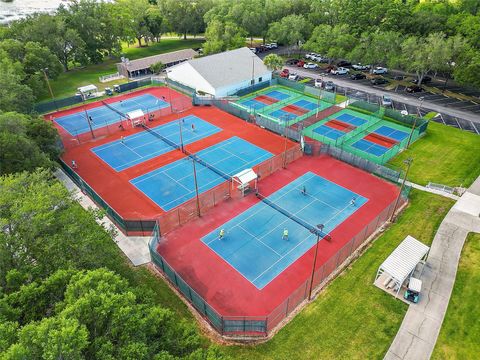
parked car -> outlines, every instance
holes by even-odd
[[[299,78],[298,74],[294,73],[290,73],[288,76],[288,80],[290,80],[297,81]]]
[[[330,73],[334,71],[337,68],[333,65],[329,65],[325,68],[325,72],[327,73],[331,72]]]
[[[371,79],[371,84],[374,85],[379,85],[388,83],[388,80],[382,77],[379,77]]]
[[[312,59],[313,55],[314,56],[316,55],[313,53],[309,53],[304,56],[306,59]]]
[[[284,78],[288,78],[289,74],[289,70],[285,68],[285,70],[284,68],[280,74],[280,77]]]
[[[370,67],[370,65],[363,65],[360,63],[352,65],[352,68],[356,70],[363,71],[368,70]]]
[[[290,59],[286,61],[286,64],[289,65],[295,65],[301,60],[297,59]]]
[[[388,69],[383,67],[377,67],[372,70],[373,75],[374,74],[384,74],[388,73]]]
[[[427,75],[428,76],[424,76],[421,83],[424,84],[429,83],[433,80],[432,79],[431,77]],[[417,84],[418,84],[418,78],[412,80],[412,83]]]
[[[318,68],[318,65],[314,63],[307,63],[302,66],[306,69],[314,69]]]
[[[343,67],[339,67],[336,69],[331,71],[332,74],[337,75],[344,75],[349,73],[349,69]]]
[[[335,89],[335,84],[331,81],[327,81],[324,86],[325,90],[332,91]]]
[[[421,86],[415,85],[410,85],[404,90],[408,93],[415,93],[424,91],[424,90]]]
[[[295,65],[298,67],[303,67],[305,65],[305,61],[301,60]]]
[[[395,75],[393,79],[399,81],[401,81],[405,79],[405,76],[401,75],[397,75],[396,77]]]
[[[350,62],[342,60],[343,61],[339,61],[337,64],[338,67],[350,67],[352,64]]]
[[[351,79],[354,80],[366,79],[366,75],[362,73],[356,73],[351,75]]]
[[[256,54],[257,52],[257,48],[253,47],[254,48],[249,48],[252,52]]]
[[[323,82],[322,79],[318,78],[316,79],[315,80],[314,86],[320,88],[323,86]]]
[[[275,49],[278,48],[278,44],[275,42],[269,44],[271,49]]]
[[[388,106],[388,107],[392,106],[392,100],[389,96],[385,95],[383,95],[382,98],[382,106]]]

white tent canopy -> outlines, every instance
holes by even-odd
[[[250,168],[248,168],[234,175],[233,174],[234,181],[235,180],[240,184],[237,189],[241,190],[243,195],[245,194],[246,189],[248,189],[249,185],[250,182],[255,180],[255,188],[257,187],[257,183],[258,175]]]
[[[383,273],[387,273],[391,278],[394,283],[398,293],[402,285],[413,273],[418,263],[425,261],[430,248],[424,244],[409,235],[408,235],[380,266],[377,272],[376,279],[380,277]]]
[[[129,111],[131,112],[126,113],[127,118],[132,120],[138,118],[142,117],[144,116],[144,112],[140,109],[136,109],[138,110]]]
[[[85,99],[92,97],[92,95],[96,95],[98,91],[98,88],[94,85],[92,84],[77,88],[77,90],[82,96]]]

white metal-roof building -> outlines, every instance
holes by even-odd
[[[408,235],[380,266],[377,272],[375,280],[385,273],[392,279],[389,280],[394,282],[397,295],[405,281],[412,275],[417,265],[421,262],[426,260],[430,248],[416,239],[409,235]]]
[[[175,66],[167,70],[168,78],[182,84],[194,89],[198,92],[203,92],[218,97],[223,97],[233,95],[239,90],[255,84],[271,81],[272,73],[264,64],[262,60],[246,47],[237,49],[190,60]]]

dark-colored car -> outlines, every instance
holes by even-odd
[[[422,84],[430,83],[432,80],[433,79],[429,76],[424,76],[422,80]],[[418,84],[418,79],[414,79],[413,78],[412,83],[417,84]]]
[[[336,66],[332,65],[328,65],[325,69],[324,71],[327,73],[330,73],[331,71],[336,69]]]
[[[377,77],[379,78],[374,78],[370,81],[372,85],[379,85],[388,83],[388,80],[382,77]]]
[[[344,60],[340,61],[337,64],[338,67],[351,67],[352,64],[350,62],[346,61],[342,61]]]
[[[405,79],[405,76],[401,75],[397,75],[396,77],[395,75],[393,79],[399,81],[401,81]]]
[[[287,69],[283,69],[281,73],[280,72],[280,77],[284,78],[288,78],[289,74],[289,70]]]
[[[424,91],[424,89],[420,86],[416,85],[412,85],[408,87],[404,90],[408,93],[415,93]]]
[[[301,60],[297,62],[296,65],[298,67],[303,67],[305,63],[305,61]]]
[[[290,59],[286,61],[286,64],[289,65],[295,65],[301,60],[297,59]]]
[[[366,75],[362,73],[355,73],[350,76],[352,80],[355,80],[366,79]]]

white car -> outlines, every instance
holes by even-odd
[[[278,44],[276,43],[270,43],[266,45],[269,46],[270,49],[274,49],[278,48]]]
[[[385,95],[383,95],[382,98],[382,106],[386,107],[391,106],[392,106],[392,100],[389,96]]]
[[[323,83],[322,79],[318,78],[316,79],[315,80],[314,86],[320,88],[322,87]]]
[[[352,67],[353,69],[361,71],[367,70],[371,67],[368,65],[363,65],[360,63],[352,65]]]
[[[313,53],[309,53],[305,55],[305,58],[308,59],[312,59],[313,55],[314,56],[316,55]]]
[[[340,67],[336,69],[331,71],[332,74],[337,75],[344,75],[349,73],[349,69],[348,68]]]
[[[374,74],[384,74],[388,73],[388,69],[383,67],[377,67],[372,70],[373,75]]]
[[[307,63],[302,66],[306,69],[314,69],[318,68],[318,65],[314,63]]]
[[[296,73],[290,73],[288,77],[288,81],[289,80],[297,81],[299,77]]]

